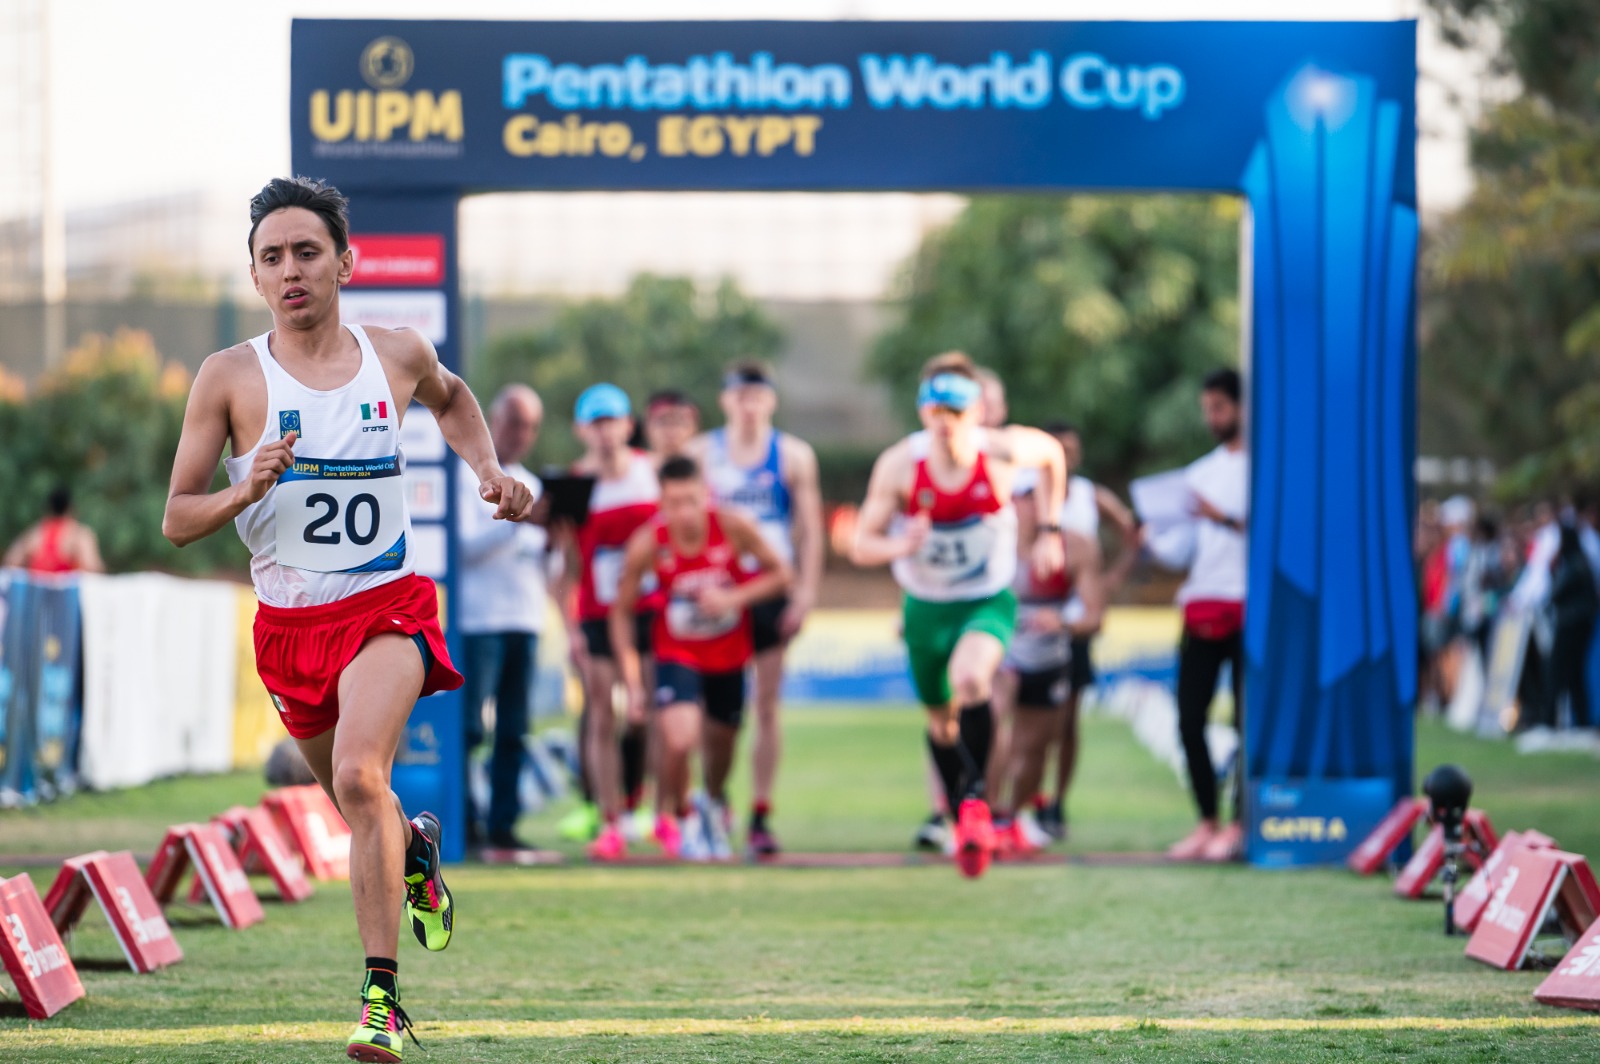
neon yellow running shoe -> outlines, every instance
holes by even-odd
[[[401,1061],[405,1034],[409,1034],[414,1042],[420,1046],[412,1029],[411,1021],[399,1004],[397,997],[380,987],[369,984],[364,991],[361,1019],[347,1043],[347,1057],[353,1060],[381,1064],[394,1064]]]
[[[421,833],[433,846],[427,871],[406,875],[406,915],[417,940],[429,951],[441,951],[449,945],[453,928],[453,898],[442,877],[440,870],[440,841],[442,830],[437,817],[425,811],[411,821],[414,830]]]
[[[588,842],[595,839],[600,832],[601,818],[598,806],[593,803],[584,802],[580,804],[561,819],[557,827],[558,834],[565,839],[580,842]]]

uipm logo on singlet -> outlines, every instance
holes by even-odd
[[[304,436],[301,425],[300,410],[279,410],[279,417],[280,439],[286,437],[290,432],[294,432],[298,436]]]

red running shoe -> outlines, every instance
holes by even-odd
[[[989,807],[982,799],[970,798],[961,802],[956,829],[957,842],[956,863],[962,874],[970,878],[980,877],[988,868],[994,851],[994,833]]]

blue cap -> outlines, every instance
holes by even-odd
[[[602,383],[591,386],[581,393],[576,402],[574,418],[578,424],[587,424],[600,419],[626,417],[631,415],[631,404],[627,394],[614,384]]]
[[[917,401],[918,407],[933,405],[946,407],[958,411],[964,411],[981,397],[981,385],[975,380],[954,373],[940,373],[922,382],[918,392]]]

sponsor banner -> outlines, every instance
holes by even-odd
[[[335,806],[318,785],[281,788],[266,795],[262,803],[300,858],[308,875],[317,880],[349,879],[350,830]]]
[[[413,328],[436,345],[445,343],[448,337],[446,295],[441,291],[347,291],[340,295],[341,319],[348,323],[392,329]]]
[[[77,577],[36,576],[19,570],[0,571],[0,806],[51,800],[76,790],[78,749],[81,726],[81,626]]]
[[[1480,869],[1465,886],[1456,900],[1454,915],[1456,928],[1469,933],[1475,929],[1491,898],[1498,888],[1513,857],[1522,848],[1554,848],[1554,839],[1536,831],[1525,832],[1508,831]]]
[[[233,767],[236,678],[237,586],[223,581],[187,580],[156,572],[112,576],[86,575],[80,578],[84,641],[84,707],[79,769],[84,785],[101,790],[137,786],[163,777],[228,771]]]
[[[1304,71],[1335,71],[1369,80],[1377,97],[1395,101],[1403,129],[1414,125],[1415,25],[1409,22],[1186,23],[1044,22],[559,22],[296,20],[292,28],[291,129],[294,165],[350,190],[545,188],[951,189],[1031,186],[1234,190],[1260,137],[1266,103]],[[1294,121],[1345,124],[1358,105],[1353,92],[1312,77],[1292,101]],[[1407,152],[1395,192],[1414,200],[1414,172]]]
[[[108,853],[101,851],[65,861],[44,902],[58,932],[68,933],[81,918],[91,897],[98,902],[131,969],[144,974],[180,961],[184,957],[159,906],[130,852]]]
[[[405,473],[408,514],[415,521],[443,522],[448,517],[448,497],[445,468],[441,465],[427,465],[408,463]]]
[[[900,612],[892,609],[821,609],[812,611],[804,628],[791,644],[785,656],[784,700],[794,702],[913,702],[917,699],[910,683],[905,648],[899,636]],[[1125,677],[1136,676],[1167,684],[1175,678],[1176,647],[1182,629],[1178,611],[1167,607],[1114,607],[1108,610],[1101,634],[1094,640],[1093,655],[1099,681],[1108,684]]]
[[[353,287],[438,287],[444,283],[446,273],[445,240],[443,234],[417,234],[395,235],[351,234],[350,246],[354,254],[354,272],[348,284]]]
[[[1594,922],[1584,933],[1534,992],[1534,998],[1544,1004],[1555,1006],[1600,1011],[1600,922]]]
[[[1251,862],[1260,866],[1279,867],[1342,863],[1390,810],[1393,786],[1387,778],[1359,780],[1305,780],[1289,779],[1253,781],[1249,786],[1247,852]]]
[[[230,834],[241,866],[248,872],[268,874],[284,901],[294,903],[310,897],[314,890],[289,845],[270,815],[262,808],[234,807],[213,819]]]
[[[408,468],[412,462],[443,463],[449,456],[448,446],[431,411],[418,403],[412,403],[408,408],[402,421],[400,432],[400,447],[406,458]]]
[[[1521,967],[1534,937],[1542,926],[1568,868],[1554,850],[1521,848],[1509,861],[1466,946],[1466,956],[1508,971]]]
[[[448,543],[446,525],[439,523],[413,523],[409,540],[412,565],[417,573],[442,582],[448,574]]]
[[[1390,812],[1350,855],[1346,863],[1354,871],[1363,875],[1370,875],[1377,871],[1402,844],[1410,839],[1415,825],[1427,816],[1429,802],[1422,798],[1408,797],[1400,800]]]
[[[153,895],[163,907],[173,901],[184,873],[192,866],[196,875],[196,894],[202,889],[228,928],[241,929],[263,920],[264,913],[246,875],[224,833],[218,825],[189,823],[169,828],[145,876]]]
[[[30,877],[24,874],[0,883],[0,959],[16,988],[29,1017],[40,1020],[49,1018],[85,994],[65,946],[50,919]]]

